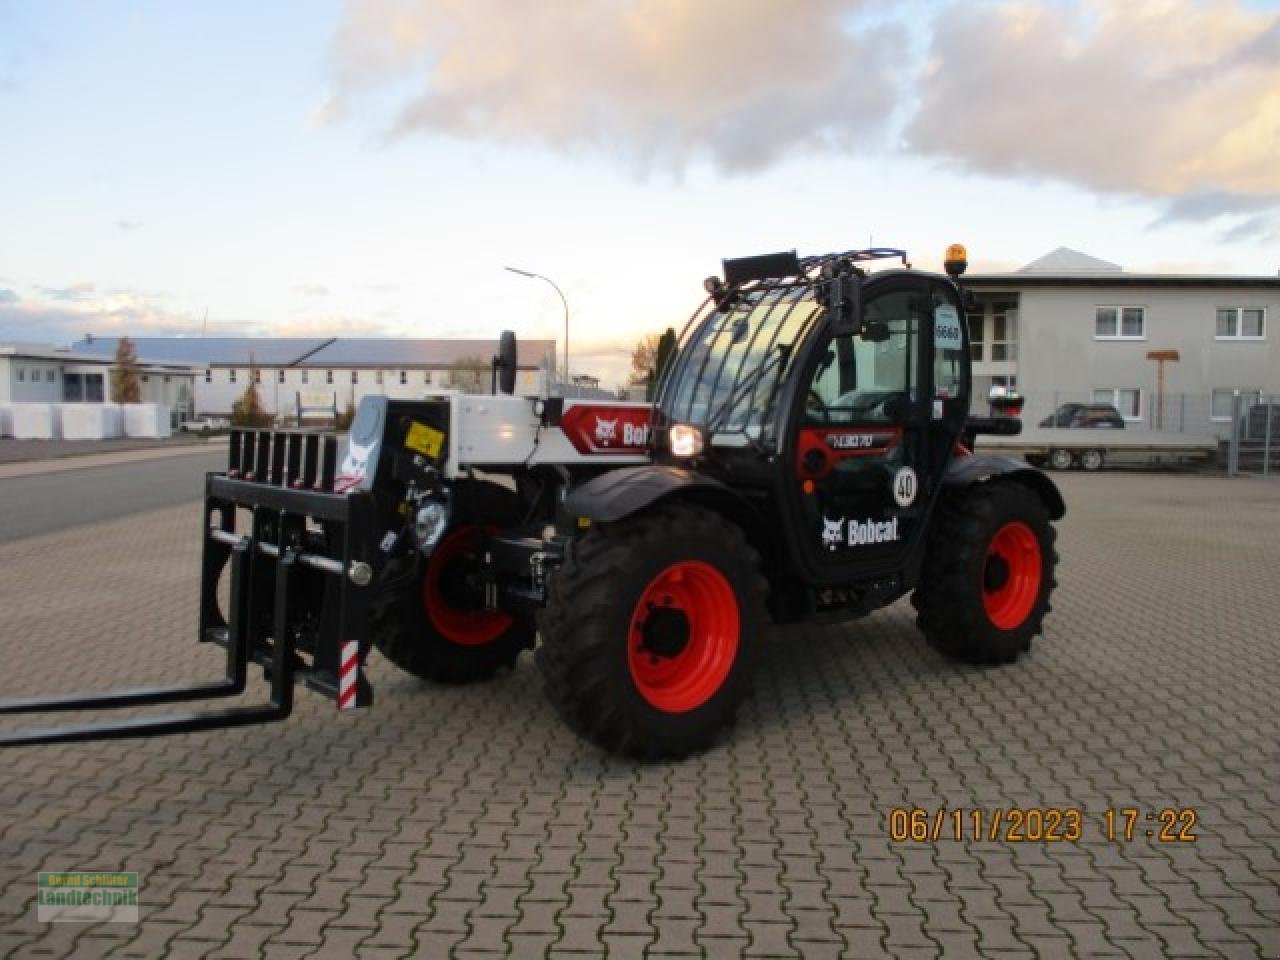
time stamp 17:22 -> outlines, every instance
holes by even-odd
[[[895,808],[890,811],[888,822],[890,840],[894,842],[984,841],[1001,842],[1081,842],[1088,830],[1108,842],[1127,842],[1143,838],[1162,843],[1194,843],[1197,839],[1195,828],[1199,819],[1194,809],[1169,807],[1149,810],[1133,807],[1117,807],[1090,814],[1079,808],[1066,807],[992,808]]]

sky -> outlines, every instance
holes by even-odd
[[[906,248],[916,266],[936,270],[948,243],[966,243],[973,271],[1014,269],[1063,244],[1134,270],[1274,275],[1280,268],[1280,0],[870,1],[856,0],[397,0],[183,3],[0,0],[0,338],[66,343],[87,334],[489,337],[511,328],[520,336],[562,338],[564,310],[550,285],[502,270],[508,264],[554,279],[569,301],[571,369],[621,383],[638,338],[684,322],[722,258],[796,248],[802,255],[874,245]]]

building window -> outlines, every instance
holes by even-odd
[[[262,380],[262,373],[260,369],[254,369],[253,373],[254,373],[253,379],[255,384],[261,384]]]
[[[211,368],[206,368],[204,372],[204,381],[207,385],[212,383],[212,372]]]
[[[284,384],[286,381],[286,371],[282,369],[278,371],[277,378],[277,382],[280,384]]]
[[[150,378],[148,374],[142,374],[140,380],[144,383],[148,383]]]
[[[167,384],[171,382],[171,376],[169,375],[164,375],[163,378],[163,382]]]
[[[1017,360],[1017,299],[998,299],[979,303],[967,316],[970,338],[971,359],[975,362],[1012,362]]]
[[[1230,307],[1217,309],[1215,339],[1263,340],[1265,336],[1265,308],[1250,308]]]
[[[51,369],[46,371],[46,382],[54,382],[56,378],[55,371]]]
[[[1261,402],[1262,390],[1233,387],[1231,388],[1216,388],[1212,390],[1211,401],[1211,419],[1215,421],[1231,421],[1234,405],[1234,395],[1241,394],[1243,405],[1242,409],[1247,411],[1249,407]]]
[[[19,367],[17,370],[17,378],[19,382],[25,382],[26,378],[26,369]]]
[[[377,385],[382,385],[384,381],[383,371],[377,370],[375,376],[375,381]]]
[[[428,385],[432,383],[431,371],[427,370],[423,370],[423,383]]]
[[[1137,421],[1142,419],[1141,403],[1141,390],[1137,388],[1100,388],[1093,391],[1092,399],[1095,404],[1108,404],[1114,406],[1123,418],[1130,421]]]
[[[1145,308],[1129,306],[1097,306],[1095,317],[1095,339],[1110,340],[1145,340]]]
[[[237,371],[232,367],[229,371],[229,383],[233,384],[237,382]]]
[[[402,369],[399,373],[399,381],[400,385],[407,385],[407,372]]]
[[[332,385],[334,381],[333,370],[326,370],[326,384]]]
[[[351,379],[351,383],[354,385],[358,384],[358,371],[352,370],[350,375]]]

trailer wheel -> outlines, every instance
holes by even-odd
[[[1086,471],[1094,472],[1101,469],[1105,461],[1105,457],[1103,451],[1091,448],[1084,451],[1080,454],[1079,459],[1080,466]]]
[[[483,530],[518,524],[522,514],[521,500],[510,491],[493,483],[477,482],[459,485],[454,492],[457,512],[450,528],[423,565],[421,581],[397,590],[374,604],[373,644],[392,663],[418,678],[447,683],[466,683],[490,678],[498,669],[513,664],[521,651],[534,645],[533,625],[498,610],[485,609],[481,593],[467,575],[475,560]]]
[[[732,719],[747,690],[760,649],[765,620],[765,584],[758,557],[739,528],[712,510],[676,503],[616,523],[593,526],[572,548],[566,562],[552,579],[549,601],[540,622],[541,642],[536,655],[550,700],[573,730],[603,748],[647,760],[682,757],[710,746]]]
[[[1056,470],[1064,471],[1069,469],[1074,465],[1075,459],[1071,451],[1063,448],[1055,448],[1050,451],[1048,458],[1049,465]]]
[[[1054,549],[1055,533],[1046,508],[1037,493],[1020,483],[996,482],[972,486],[939,506],[919,584],[911,598],[918,613],[917,622],[929,643],[945,655],[974,664],[997,664],[1010,662],[1029,649],[1032,638],[1040,633],[1044,616],[1049,612],[1057,557]]]

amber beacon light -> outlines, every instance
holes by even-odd
[[[964,273],[968,265],[966,247],[961,244],[953,244],[948,247],[945,255],[944,266],[947,274],[953,278],[957,278]]]

